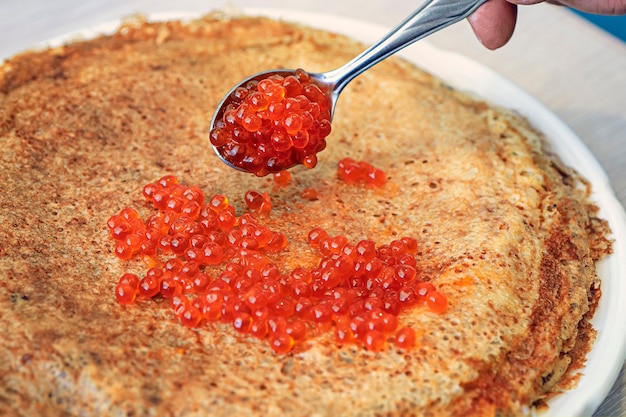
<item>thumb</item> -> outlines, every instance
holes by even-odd
[[[468,21],[474,33],[483,45],[489,49],[496,49],[506,44],[511,37],[514,31],[517,14],[517,6],[505,0],[489,0],[478,8],[472,15],[468,17]]]

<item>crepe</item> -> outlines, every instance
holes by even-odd
[[[208,145],[208,123],[223,94],[247,75],[270,68],[303,68],[314,73],[338,67],[363,50],[364,46],[345,37],[284,22],[214,13],[191,23],[128,21],[114,34],[47,50],[26,52],[4,62],[0,75],[0,131],[2,154],[3,191],[0,195],[0,414],[21,416],[112,415],[164,415],[363,416],[522,415],[548,395],[572,385],[566,370],[582,366],[595,334],[589,322],[601,293],[594,262],[609,252],[608,225],[598,217],[587,182],[550,152],[543,137],[520,116],[450,88],[436,78],[397,58],[388,59],[355,79],[342,94],[334,117],[331,135],[315,169],[293,168],[290,184],[278,187],[272,180],[234,171],[218,160]],[[418,332],[418,344],[413,350],[389,349],[375,353],[355,346],[339,346],[330,331],[310,339],[303,348],[285,355],[274,354],[264,341],[237,335],[229,325],[207,325],[191,330],[179,325],[167,302],[158,299],[126,307],[116,303],[113,291],[121,274],[144,269],[140,261],[122,262],[115,258],[106,220],[128,205],[150,215],[140,189],[168,173],[211,194],[226,194],[239,215],[245,212],[244,193],[252,189],[269,193],[273,206],[265,224],[288,234],[289,246],[271,258],[282,271],[315,264],[320,259],[306,243],[307,231],[317,226],[353,241],[366,238],[382,244],[405,235],[418,240],[420,270],[448,297],[448,310],[442,314],[415,308],[399,318]],[[375,189],[347,183],[337,177],[337,162],[345,157],[366,161],[385,171],[388,183]]]

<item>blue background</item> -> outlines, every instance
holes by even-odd
[[[626,42],[626,16],[603,16],[590,14],[577,11],[573,10],[573,12],[583,17],[606,31],[622,41]]]

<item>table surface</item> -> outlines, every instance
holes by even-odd
[[[519,7],[517,28],[513,39],[504,47],[496,51],[487,51],[475,39],[467,22],[462,22],[430,37],[428,41],[439,48],[456,52],[487,66],[510,80],[542,102],[578,135],[604,168],[622,205],[626,205],[626,44],[607,34],[585,20],[561,7],[545,4]],[[169,1],[161,0],[95,0],[88,2],[77,0],[24,0],[18,1],[0,0],[0,59],[8,56],[51,38],[103,22],[114,20],[135,13],[150,13],[166,11],[208,11],[215,8],[238,6],[247,7],[260,7],[259,1],[233,0],[229,1],[211,0],[198,1],[188,0]],[[295,3],[285,0],[265,0],[262,7],[287,8],[326,13],[353,18],[385,26],[392,27],[417,7],[420,1],[390,0],[374,2],[323,0]],[[626,416],[626,375],[623,368],[610,394],[594,415],[599,416]]]

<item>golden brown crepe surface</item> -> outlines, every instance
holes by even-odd
[[[207,131],[211,115],[224,92],[247,75],[264,69],[287,67],[319,71],[335,68],[360,52],[363,46],[340,36],[270,20],[213,15],[193,23],[131,23],[113,35],[41,52],[29,52],[5,62],[0,73],[0,168],[4,178],[0,204],[0,415],[107,415],[264,415],[332,416],[459,415],[516,415],[555,386],[572,358],[580,358],[594,334],[585,317],[601,295],[593,261],[610,251],[606,224],[598,219],[585,182],[546,151],[541,136],[515,115],[456,92],[406,63],[392,58],[357,78],[341,95],[328,145],[315,169],[295,168],[290,185],[277,188],[270,179],[236,172],[219,162],[209,149]],[[191,330],[179,326],[165,302],[148,302],[124,308],[115,302],[112,291],[121,273],[142,269],[140,264],[117,261],[106,227],[106,219],[128,205],[148,214],[140,188],[166,174],[177,175],[186,184],[200,186],[207,195],[223,193],[244,213],[243,193],[250,189],[270,192],[274,207],[267,224],[289,234],[290,246],[273,259],[282,270],[315,264],[318,259],[306,243],[306,232],[315,225],[356,240],[368,238],[383,244],[402,236],[414,236],[420,244],[419,262],[423,270],[449,298],[450,307],[442,316],[419,307],[401,319],[421,334],[415,350],[390,350],[376,354],[351,347],[338,347],[331,336],[321,336],[293,355],[275,355],[264,342],[236,336],[229,326],[218,325]],[[370,162],[388,173],[387,186],[376,190],[342,183],[336,176],[337,161],[346,156]],[[300,197],[305,188],[315,188],[320,198],[312,201]]]

